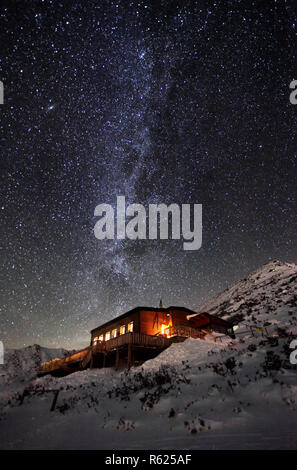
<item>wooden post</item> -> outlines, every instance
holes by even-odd
[[[119,348],[117,348],[116,351],[116,362],[115,366],[116,370],[118,369],[119,365]]]
[[[56,407],[57,400],[59,393],[60,390],[56,390],[55,393],[53,401],[51,407],[50,411],[54,411],[55,409],[55,405]]]
[[[20,403],[19,403],[20,405],[23,404],[24,399],[25,397],[28,393],[27,389],[25,388],[22,395],[20,399]]]
[[[128,345],[128,369],[130,369],[132,364],[132,346],[130,342]]]

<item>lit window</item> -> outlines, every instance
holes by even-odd
[[[93,343],[96,344],[97,344],[98,340],[98,337],[96,337],[93,339]]]
[[[128,326],[128,332],[133,332],[133,326],[134,322],[133,321],[129,323]]]
[[[116,338],[117,336],[117,329],[113,329],[112,332],[112,338]]]
[[[105,341],[111,340],[110,339],[110,332],[106,332],[105,335]]]
[[[103,334],[99,336],[99,342],[100,342],[104,341],[104,337]]]
[[[126,334],[125,333],[126,329],[125,325],[124,325],[120,327],[120,335]]]

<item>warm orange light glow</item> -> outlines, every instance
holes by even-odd
[[[168,330],[167,330],[169,327],[169,325],[163,324],[161,324],[161,335],[166,336],[164,337],[168,337]]]
[[[168,320],[168,323],[166,324],[161,324],[161,327],[160,334],[166,337],[169,337],[169,332],[168,330],[171,326],[172,328],[172,321],[171,314]]]
[[[112,332],[112,338],[116,338],[117,336],[117,329],[113,329]]]
[[[122,325],[120,328],[120,335],[126,334],[125,333],[126,329],[125,325]]]

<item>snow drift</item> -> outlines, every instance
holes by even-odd
[[[4,384],[8,384],[15,381],[22,381],[24,382],[36,376],[37,370],[40,366],[41,362],[45,362],[53,359],[57,357],[63,357],[70,352],[64,349],[53,349],[45,348],[35,344],[35,345],[20,349],[9,349],[5,350],[4,360],[4,364],[0,366],[0,386]]]

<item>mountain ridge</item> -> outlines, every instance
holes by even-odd
[[[297,286],[297,265],[290,263],[284,263],[278,260],[275,260],[263,265],[249,274],[248,276],[240,280],[200,306],[200,311],[205,311],[236,323],[247,322],[248,325],[263,326],[277,325],[277,323],[289,323],[297,312],[297,298],[296,294]]]

